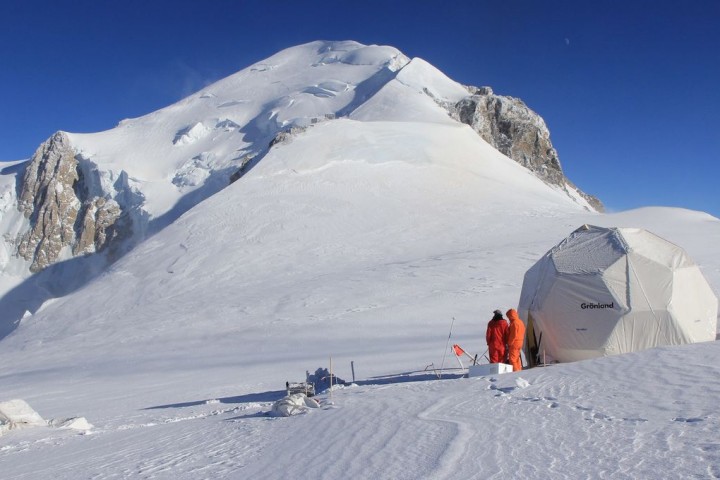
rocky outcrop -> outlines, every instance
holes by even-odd
[[[82,216],[82,221],[79,226],[79,237],[73,248],[73,256],[93,253],[104,249],[109,243],[111,239],[115,238],[118,234],[115,228],[117,221],[121,214],[120,206],[113,200],[108,200],[102,197],[97,197],[85,202],[84,214]]]
[[[18,244],[18,255],[32,262],[30,270],[34,272],[41,270],[58,259],[63,248],[72,246],[75,239],[74,227],[81,204],[75,195],[73,187],[78,178],[77,163],[67,137],[64,133],[58,132],[40,146],[31,160],[24,175],[19,197],[18,208],[30,221],[30,229],[21,238]]]
[[[82,169],[66,134],[59,131],[39,147],[30,161],[20,185],[18,208],[29,221],[29,228],[17,241],[17,252],[19,256],[31,262],[30,270],[37,273],[65,256],[86,254],[102,250],[114,236],[114,225],[121,213],[120,207],[115,201],[99,196],[89,196],[86,190],[77,186],[84,184]]]
[[[552,145],[549,131],[543,119],[520,100],[512,97],[495,95],[490,87],[469,87],[471,95],[458,102],[451,110],[452,115],[461,122],[471,126],[486,141],[502,153],[532,171],[547,183],[565,190],[574,189],[596,210],[603,211],[603,206],[599,199],[580,191],[564,175],[557,152]]]

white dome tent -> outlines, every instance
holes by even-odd
[[[578,229],[543,256],[525,275],[518,311],[527,324],[525,355],[531,366],[544,361],[568,362],[642,350],[656,346],[684,344],[716,340],[718,300],[698,267],[681,248],[645,230],[636,228],[605,228],[586,225]]]

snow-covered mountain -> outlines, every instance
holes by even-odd
[[[25,279],[23,270],[32,263],[4,253],[7,276],[21,278],[0,298],[0,401],[23,399],[54,425],[64,425],[63,418],[82,416],[95,427],[87,431],[44,426],[0,435],[2,478],[390,478],[687,478],[720,476],[715,398],[720,388],[720,349],[717,342],[662,349],[487,378],[462,379],[447,373],[440,382],[431,369],[458,363],[445,348],[449,340],[483,356],[485,327],[494,309],[517,307],[524,272],[553,245],[584,223],[645,228],[683,247],[702,269],[716,293],[720,291],[719,220],[702,212],[652,207],[608,216],[592,209],[579,193],[553,184],[493,147],[453,110],[469,93],[420,59],[408,60],[393,48],[344,43],[311,43],[281,52],[170,107],[95,135],[60,134],[39,154],[47,159],[31,178],[79,178],[72,192],[89,192],[82,201],[65,200],[66,187],[37,188],[49,202],[14,196],[12,187],[34,164],[9,164],[3,177],[2,218],[6,241],[23,237],[33,223],[17,209],[18,204],[53,218],[57,212],[77,212],[75,225],[95,225],[90,238],[111,256],[113,235],[126,235],[108,269],[101,256],[73,257],[74,244],[61,246],[56,263]],[[289,382],[332,363],[336,375],[355,384],[320,396],[324,407],[297,418],[270,418],[266,414]],[[121,220],[133,230],[113,228]],[[62,241],[62,227],[52,235]]]
[[[102,252],[110,262],[170,223],[200,201],[216,193],[260,162],[272,147],[326,121],[351,120],[360,124],[382,121],[441,126],[458,126],[458,122],[468,123],[485,141],[534,172],[551,186],[588,209],[601,208],[599,202],[581,192],[564,176],[543,120],[517,99],[495,96],[490,89],[466,88],[453,81],[421,59],[409,59],[393,47],[365,46],[354,42],[316,42],[283,51],[228,77],[167,108],[137,119],[125,120],[112,130],[91,134],[56,133],[42,145],[24,168],[10,168],[2,181],[4,188],[2,227],[5,243],[0,265],[6,276],[27,270],[36,273],[61,260]],[[402,156],[405,145],[392,146]]]

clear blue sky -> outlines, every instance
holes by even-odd
[[[706,211],[720,218],[720,0],[679,1],[653,0],[594,1],[484,0],[466,1],[306,1],[180,0],[65,1],[5,0],[0,3],[0,160],[29,158],[39,144],[56,131],[93,132],[114,127],[121,119],[140,116],[174,102],[212,82],[233,73],[284,48],[315,40],[355,40],[362,43],[392,45],[412,57],[422,57],[462,84],[492,86],[496,93],[518,97],[545,118],[566,174],[585,191],[597,195],[611,211],[650,205],[676,206]]]

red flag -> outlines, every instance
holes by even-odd
[[[454,344],[452,348],[456,356],[461,356],[466,353],[464,351],[459,345],[455,344]]]

